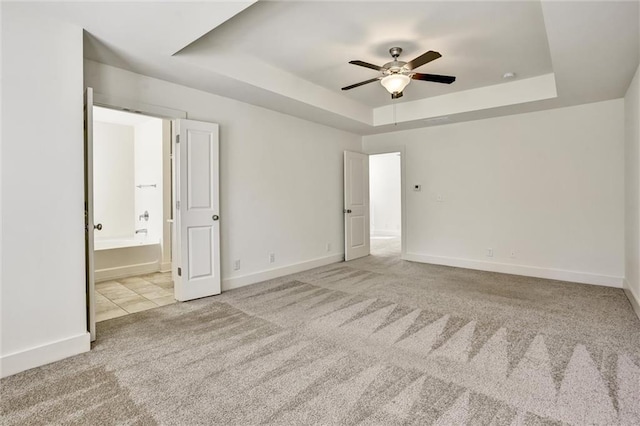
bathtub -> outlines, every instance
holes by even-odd
[[[133,247],[158,244],[160,243],[157,239],[135,238],[116,238],[100,239],[96,238],[94,242],[94,249],[95,251]]]
[[[96,239],[94,246],[94,264],[95,278],[97,282],[131,276],[140,275],[156,272],[160,270],[161,251],[161,245],[159,239],[148,239],[143,236],[136,238],[120,238]]]

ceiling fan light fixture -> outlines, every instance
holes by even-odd
[[[411,79],[407,75],[396,73],[385,76],[386,77],[382,78],[381,83],[384,88],[391,94],[398,93],[402,93],[405,87],[410,83]]]

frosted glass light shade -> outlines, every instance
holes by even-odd
[[[410,83],[411,79],[407,76],[403,74],[392,74],[385,77],[381,80],[381,83],[390,94],[402,92],[406,86]]]

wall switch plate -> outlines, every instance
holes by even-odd
[[[493,249],[491,248],[487,248],[486,251],[486,256],[489,257],[493,257]]]
[[[233,267],[235,271],[240,270],[241,262],[239,259],[234,261],[234,265]]]
[[[419,191],[417,192],[421,191],[421,186],[420,184],[416,184],[413,186],[413,190],[415,191]]]
[[[275,263],[275,253],[270,253],[269,256],[269,263]]]

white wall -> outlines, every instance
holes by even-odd
[[[85,61],[85,83],[98,93],[131,101],[186,111],[189,119],[220,123],[221,241],[221,264],[224,289],[258,281],[271,276],[341,259],[343,248],[342,156],[344,150],[361,150],[360,136],[175,84],[89,61]],[[232,263],[237,259],[241,260],[241,269],[234,272]],[[276,253],[276,263],[269,264],[269,253]],[[331,244],[331,252],[326,251],[327,243]]]
[[[624,273],[624,140],[623,127],[624,107],[622,99],[567,108],[363,137],[365,152],[405,145],[406,149],[407,258],[420,261],[617,286],[621,286]],[[422,184],[422,192],[410,191],[412,184]],[[493,258],[485,255],[487,247],[493,249]],[[439,194],[443,202],[436,201]]]
[[[94,171],[94,221],[103,225],[102,230],[94,232],[96,239],[123,238],[131,238],[134,234],[135,223],[134,182],[134,127],[132,126],[94,121],[94,157],[93,161]]]
[[[370,189],[370,200],[371,234],[381,236],[400,236],[401,230],[401,159],[398,153],[371,155],[369,161]]]
[[[632,302],[636,311],[640,317],[640,170],[640,109],[639,105],[640,89],[640,67],[639,67],[625,96],[625,218],[625,246],[626,250],[625,257],[626,287],[631,296]]]
[[[2,2],[2,49],[2,241],[1,372],[2,376],[78,353],[89,349],[89,337],[86,331],[84,255],[82,96],[82,29],[31,14],[30,5]]]
[[[135,180],[135,229],[147,229],[146,239],[158,241],[162,238],[163,216],[163,133],[162,119],[151,118],[147,121],[135,126],[135,150],[134,158]],[[146,211],[150,212],[148,221],[138,219]],[[150,185],[155,183],[156,187],[147,187],[137,188],[138,185]]]

